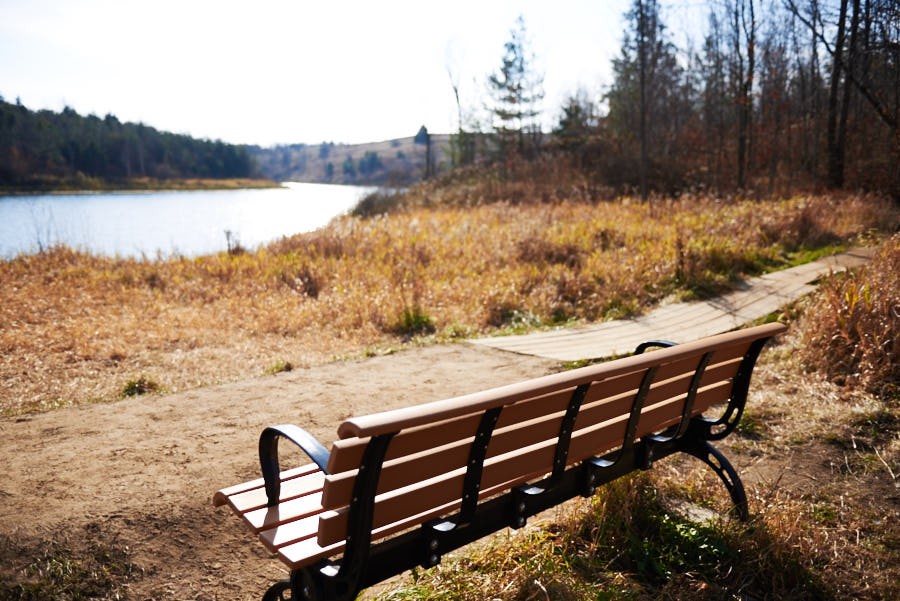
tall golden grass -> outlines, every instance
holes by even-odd
[[[820,371],[831,380],[844,385],[858,386],[884,397],[900,397],[900,234],[895,234],[883,246],[870,263],[860,270],[829,279],[818,289],[810,309],[816,318],[806,320],[803,335],[802,357],[808,369]]]
[[[0,406],[5,414],[121,396],[126,383],[141,380],[171,390],[263,374],[277,364],[309,365],[427,335],[445,339],[497,330],[599,320],[634,314],[667,299],[712,294],[742,276],[789,264],[820,251],[854,243],[898,222],[897,209],[886,201],[863,195],[799,197],[780,201],[722,201],[702,196],[643,204],[627,197],[611,202],[495,203],[467,208],[421,207],[373,218],[344,217],[317,231],[284,239],[253,252],[158,260],[112,259],[61,248],[0,263]]]

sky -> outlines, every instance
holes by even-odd
[[[523,16],[537,72],[543,74],[543,114],[547,127],[555,122],[565,99],[581,89],[597,99],[611,82],[611,59],[620,53],[627,0],[446,0],[442,1],[370,0],[0,0],[0,95],[8,102],[20,100],[27,108],[60,111],[67,105],[83,115],[115,115],[121,121],[141,122],[158,129],[237,144],[362,143],[411,136],[424,124],[434,134],[456,131],[458,113],[451,82],[456,80],[464,110],[482,107],[487,95],[487,77],[499,69],[504,47],[519,16]]]

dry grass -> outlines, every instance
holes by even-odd
[[[688,198],[645,205],[631,201],[516,204],[532,188],[499,186],[493,193],[512,190],[509,200],[460,210],[429,201],[387,217],[342,219],[319,231],[286,239],[260,251],[161,261],[98,258],[62,248],[0,264],[0,409],[11,414],[152,391],[180,389],[320,363],[345,354],[376,351],[422,335],[444,340],[484,332],[608,318],[639,312],[668,298],[712,294],[741,276],[803,260],[853,242],[878,243],[878,233],[897,228],[897,208],[870,196],[808,197],[766,202]],[[557,519],[452,560],[382,595],[387,599],[483,599],[486,589],[497,599],[896,599],[900,567],[897,491],[900,412],[894,399],[881,400],[849,385],[857,380],[847,377],[840,387],[803,370],[795,351],[811,343],[796,335],[763,355],[739,438],[731,437],[729,453],[737,465],[752,467],[745,477],[755,518],[748,527],[724,521],[702,522],[675,509],[685,502],[725,509],[721,486],[705,468],[681,461],[663,462],[652,472],[605,487],[593,501],[564,505]],[[886,245],[877,268],[846,280],[851,287],[824,289],[821,304],[803,309],[807,315],[841,320],[838,300],[857,290],[856,306],[875,306],[874,289],[890,288],[896,300],[896,238]],[[108,551],[57,549],[33,568],[34,586],[70,586],[51,569]],[[115,583],[130,578],[127,557],[104,594],[119,594]],[[853,316],[854,327],[869,332],[880,321]],[[27,544],[6,539],[0,542],[11,557]],[[73,572],[77,581],[94,582],[95,576]],[[21,598],[25,589],[1,591]],[[853,347],[883,348],[865,341]]]
[[[864,269],[825,281],[816,295],[816,309],[819,319],[806,321],[802,356],[807,368],[821,371],[831,380],[841,384],[856,385],[886,397],[898,395],[900,384],[900,233],[885,243],[876,257]]]
[[[466,209],[447,208],[417,209],[370,219],[346,217],[317,232],[285,239],[255,253],[226,253],[194,259],[144,260],[101,258],[61,248],[0,263],[0,406],[5,414],[121,397],[128,383],[144,379],[162,390],[175,390],[264,374],[278,364],[309,365],[401,343],[421,334],[447,340],[493,329],[601,320],[637,313],[667,298],[710,294],[743,275],[786,264],[820,243],[850,242],[897,219],[895,208],[870,196],[800,197],[789,201],[726,203],[704,198],[687,198],[648,206],[625,199],[597,204],[578,202],[513,206],[503,202]]]

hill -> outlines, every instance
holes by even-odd
[[[101,118],[95,115],[82,116],[68,106],[60,113],[47,110],[33,111],[18,103],[10,104],[0,99],[0,188],[16,190],[75,188],[103,188],[112,184],[129,188],[139,181],[143,187],[149,179],[165,181],[195,179],[219,180],[257,178],[257,171],[246,147],[161,131],[140,123],[120,122],[113,114]]]
[[[423,178],[426,170],[426,145],[416,143],[416,137],[410,137],[360,144],[338,144],[327,142],[312,145],[306,144],[283,145],[267,148],[255,146],[248,147],[249,153],[255,160],[261,174],[270,179],[280,181],[365,185],[404,186]],[[439,171],[449,164],[449,147],[450,136],[446,134],[431,134],[432,168]]]

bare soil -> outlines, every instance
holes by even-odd
[[[97,539],[126,550],[137,571],[127,579],[130,599],[258,599],[270,584],[286,575],[281,563],[270,556],[229,510],[213,508],[211,498],[217,489],[258,477],[257,436],[266,425],[295,422],[328,446],[340,422],[351,416],[463,394],[559,370],[554,361],[459,344],[403,350],[392,355],[342,362],[164,396],[142,396],[107,404],[88,405],[0,420],[0,455],[4,476],[0,483],[0,533],[22,549],[40,550],[50,541],[66,539],[75,548]]]

